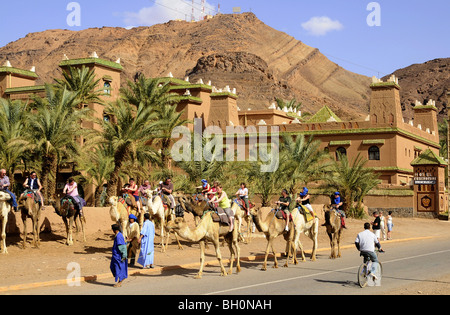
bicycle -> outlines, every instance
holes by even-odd
[[[364,257],[364,261],[361,265],[358,270],[357,279],[358,283],[361,288],[365,288],[367,286],[369,278],[371,273],[372,265],[373,262],[371,261],[369,256],[362,253],[360,255]],[[380,278],[382,276],[383,268],[382,264],[378,259],[379,270],[379,274]],[[379,254],[379,253],[383,253],[386,251],[382,251],[376,250],[375,252],[378,258]]]

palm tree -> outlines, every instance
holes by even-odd
[[[263,160],[270,160],[265,158],[264,153],[259,154],[263,154],[257,162],[249,162],[241,165],[243,171],[246,177],[246,181],[255,193],[261,196],[262,207],[270,206],[270,202],[272,197],[280,192],[284,188],[283,175],[280,168],[273,172],[263,172],[261,167],[264,163]]]
[[[102,128],[101,137],[100,141],[112,147],[113,153],[113,171],[109,177],[107,195],[112,196],[116,194],[119,175],[126,160],[133,160],[147,161],[150,163],[158,163],[159,161],[157,153],[149,144],[155,130],[155,126],[152,122],[155,116],[151,111],[151,108],[142,103],[137,108],[120,99],[115,102],[108,104],[105,110],[106,117],[110,119],[104,119],[101,124]]]
[[[321,141],[315,141],[312,136],[306,139],[304,135],[298,135],[295,139],[290,135],[283,135],[283,140],[281,145],[280,160],[280,170],[283,177],[283,181],[290,194],[293,195],[298,185],[306,185],[310,182],[321,179],[327,165],[325,161],[329,156],[326,152],[320,149]]]
[[[338,153],[338,161],[334,161],[330,166],[329,171],[324,178],[325,183],[324,187],[329,190],[330,188],[334,191],[339,190],[344,199],[344,211],[350,216],[358,216],[362,213],[361,209],[353,209],[353,201],[358,201],[358,206],[361,205],[362,200],[369,191],[378,185],[380,181],[377,174],[374,173],[373,169],[364,167],[368,161],[359,155],[349,163],[347,155]]]
[[[0,164],[7,172],[10,178],[11,186],[11,191],[14,187],[14,174],[17,167],[21,165],[26,153],[29,148],[25,139],[24,140],[25,130],[23,127],[25,125],[27,117],[25,110],[27,105],[23,102],[19,100],[13,101],[0,98]]]
[[[447,151],[448,145],[448,122],[447,120],[443,120],[443,122],[438,124],[438,129],[440,141],[439,140],[440,146],[440,156],[445,158],[446,160],[448,157],[448,149]]]
[[[224,174],[223,169],[226,162],[220,161],[218,159],[220,152],[214,152],[212,158],[207,160],[202,158],[201,161],[195,161],[196,152],[197,148],[196,148],[194,144],[195,141],[192,137],[191,142],[191,148],[190,157],[189,161],[181,161],[176,163],[176,166],[184,171],[187,175],[187,180],[192,188],[199,185],[202,179],[210,179],[221,180],[220,176]],[[206,143],[206,139],[199,140],[202,141],[202,146],[198,149],[202,151]],[[200,151],[200,155],[204,154]]]
[[[34,111],[28,115],[28,126],[27,137],[28,143],[33,149],[36,155],[42,159],[41,180],[45,190],[45,196],[48,201],[49,196],[53,197],[56,191],[56,181],[58,162],[65,157],[75,157],[80,147],[75,140],[76,136],[81,135],[81,120],[89,113],[89,109],[75,110],[79,102],[77,99],[77,94],[66,89],[54,89],[51,85],[46,85],[46,90],[47,96],[45,99],[37,98],[34,103]]]
[[[86,146],[84,148],[82,158],[78,159],[78,166],[77,168],[84,171],[82,175],[86,183],[95,185],[94,198],[94,203],[96,207],[101,207],[101,195],[103,191],[103,186],[109,179],[114,167],[114,159],[111,147],[101,144],[93,148]]]
[[[63,79],[54,79],[56,83],[55,87],[59,89],[66,89],[69,91],[76,92],[78,101],[79,101],[80,105],[92,103],[102,103],[100,97],[103,93],[103,89],[98,89],[98,85],[101,79],[96,79],[94,70],[91,70],[84,66],[82,68],[74,67],[69,67],[67,71],[62,71]]]
[[[161,161],[163,168],[170,168],[170,148],[172,144],[172,133],[175,128],[186,124],[190,121],[181,118],[184,112],[177,112],[177,104],[181,98],[176,94],[170,92],[170,84],[164,82],[159,79],[148,79],[141,75],[136,82],[128,81],[127,88],[121,89],[123,100],[137,107],[142,106],[145,108],[150,108],[151,112],[155,114],[153,118],[156,125],[154,139],[160,150],[161,157]]]
[[[297,101],[294,97],[293,99],[289,101],[285,101],[279,98],[276,98],[276,102],[278,107],[282,109],[284,109],[284,107],[289,108],[287,109],[292,108],[294,111],[295,109],[298,111],[301,109],[303,105],[302,102],[297,102]]]

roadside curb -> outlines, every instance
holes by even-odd
[[[25,290],[34,289],[44,287],[63,285],[67,285],[69,279],[56,280],[36,283],[13,285],[0,287],[0,293],[4,293]],[[157,267],[153,269],[142,269],[129,272],[128,276],[151,275],[181,269],[191,269],[195,267],[199,267],[201,263],[187,263],[189,264],[167,266],[163,267]],[[81,277],[75,279],[71,278],[70,282],[88,283],[106,279],[112,279],[113,277],[110,272],[106,274],[101,274]],[[424,237],[410,238],[386,241],[383,241],[382,244],[388,244],[412,241],[432,239],[437,237],[430,236],[428,237]],[[256,261],[264,259],[265,255],[261,254],[262,255],[256,255],[244,257],[241,257],[241,261]],[[205,262],[205,266],[217,266],[219,261],[215,260],[216,261]],[[330,251],[332,248],[322,248],[316,250],[319,252]],[[341,246],[341,250],[346,249],[354,248],[354,245]],[[223,259],[223,264],[229,264],[230,260],[228,259]],[[277,254],[277,258],[281,257],[281,253]],[[273,258],[273,253],[268,256]]]

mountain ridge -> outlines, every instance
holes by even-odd
[[[124,71],[122,78],[122,86],[142,73],[148,77],[165,77],[170,72],[176,77],[182,79],[188,75],[193,83],[201,78],[206,82],[211,81],[218,88],[222,88],[226,85],[236,89],[239,97],[238,104],[242,109],[264,109],[269,107],[276,97],[288,100],[294,98],[303,103],[302,111],[314,113],[326,105],[344,120],[361,119],[367,117],[370,98],[370,78],[362,75],[350,72],[330,60],[317,48],[311,47],[283,32],[276,30],[265,24],[252,13],[218,15],[211,19],[193,23],[182,21],[173,21],[148,27],[143,26],[130,29],[115,27],[92,28],[80,31],[62,30],[49,30],[42,32],[32,33],[5,46],[0,49],[0,63],[7,59],[16,67],[28,69],[35,65],[41,82],[51,82],[54,77],[59,77],[61,72],[58,66],[65,53],[69,58],[86,57],[95,50],[100,58],[114,61],[120,57]],[[400,79],[402,90],[402,104],[407,118],[411,116],[412,95],[407,91],[426,87],[419,81],[410,82],[410,77],[399,70],[394,72]],[[441,116],[446,108],[442,97],[438,100]],[[420,96],[433,97],[432,93],[425,91]]]

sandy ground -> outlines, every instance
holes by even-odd
[[[31,246],[32,234],[28,235],[28,247],[23,250],[21,236],[17,234],[8,234],[7,239],[8,254],[0,256],[0,292],[7,287],[24,284],[29,284],[66,279],[72,270],[67,270],[68,265],[74,262],[80,264],[82,276],[90,276],[99,275],[108,276],[113,240],[113,235],[109,228],[112,223],[107,209],[90,209],[86,210],[87,223],[86,230],[87,243],[81,242],[81,233],[74,236],[75,245],[70,247],[65,245],[65,230],[61,219],[53,215],[51,209],[47,209],[44,215],[52,222],[51,226],[52,232],[41,232],[41,244],[39,249]],[[446,221],[423,219],[406,219],[394,218],[394,224],[393,241],[401,239],[432,236],[450,236],[450,223]],[[155,271],[172,266],[199,263],[199,245],[181,241],[185,250],[179,250],[173,236],[172,241],[166,253],[161,253],[159,244],[155,248]],[[449,294],[450,275],[446,279],[442,279],[438,282],[421,283],[416,286],[410,285],[391,294]],[[256,233],[249,244],[241,244],[241,257],[257,256],[262,254],[265,250],[266,241],[262,234]],[[352,245],[357,234],[362,230],[364,221],[349,219],[343,237],[342,246]],[[319,233],[319,248],[329,248],[329,242],[323,226]],[[308,257],[312,247],[311,241],[302,235],[301,239]],[[207,261],[216,262],[213,248],[211,245],[207,252]],[[283,251],[285,246],[283,240],[279,238],[276,244],[277,251]],[[317,259],[328,259],[329,251],[320,251]],[[223,247],[222,254],[225,259],[229,258],[228,249]],[[130,273],[140,271],[139,265],[129,268]],[[193,224],[191,215],[187,214],[186,218],[190,224]],[[156,245],[161,241],[158,235],[155,240]]]

